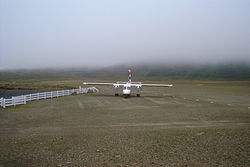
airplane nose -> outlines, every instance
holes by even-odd
[[[130,90],[123,90],[123,94],[126,95],[130,94]]]

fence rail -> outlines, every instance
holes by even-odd
[[[11,98],[1,98],[0,101],[0,106],[4,108],[10,106],[14,106],[18,105],[25,104],[28,102],[36,100],[52,98],[58,97],[71,95],[74,94],[83,94],[91,92],[96,92],[100,91],[96,88],[94,87],[86,88],[82,88],[80,87],[77,89],[64,90],[56,91],[45,92],[30,94],[18,96],[14,96]]]

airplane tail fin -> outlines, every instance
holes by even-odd
[[[128,71],[128,82],[131,83],[132,79],[132,72],[130,68]]]

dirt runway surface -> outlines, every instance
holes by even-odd
[[[249,82],[189,81],[178,81],[173,88],[144,88],[141,93],[141,97],[132,96],[131,98],[115,97],[113,89],[108,87],[100,87],[100,92],[91,94],[70,96],[31,102],[26,105],[0,109],[0,166],[84,166],[88,167],[115,166],[187,166],[250,166],[250,86]]]

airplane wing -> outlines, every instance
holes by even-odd
[[[130,83],[128,84],[135,87],[139,87],[137,88],[142,87],[171,87],[174,85],[170,84],[143,84],[139,82],[140,83]],[[97,85],[110,86],[119,87],[117,86],[122,86],[126,85],[125,81],[123,84],[123,82],[111,83],[87,83],[85,82],[82,84],[87,85]]]
[[[141,86],[146,87],[171,87],[174,85],[170,84],[141,84]]]
[[[87,85],[108,85],[112,86],[116,83],[87,83],[85,82],[82,84]]]
[[[87,83],[85,82],[82,84],[87,85],[97,85],[110,86],[114,86],[114,87],[126,85],[123,83]]]
[[[170,84],[149,84],[135,83],[131,83],[131,86],[140,87],[171,87],[174,85]]]

